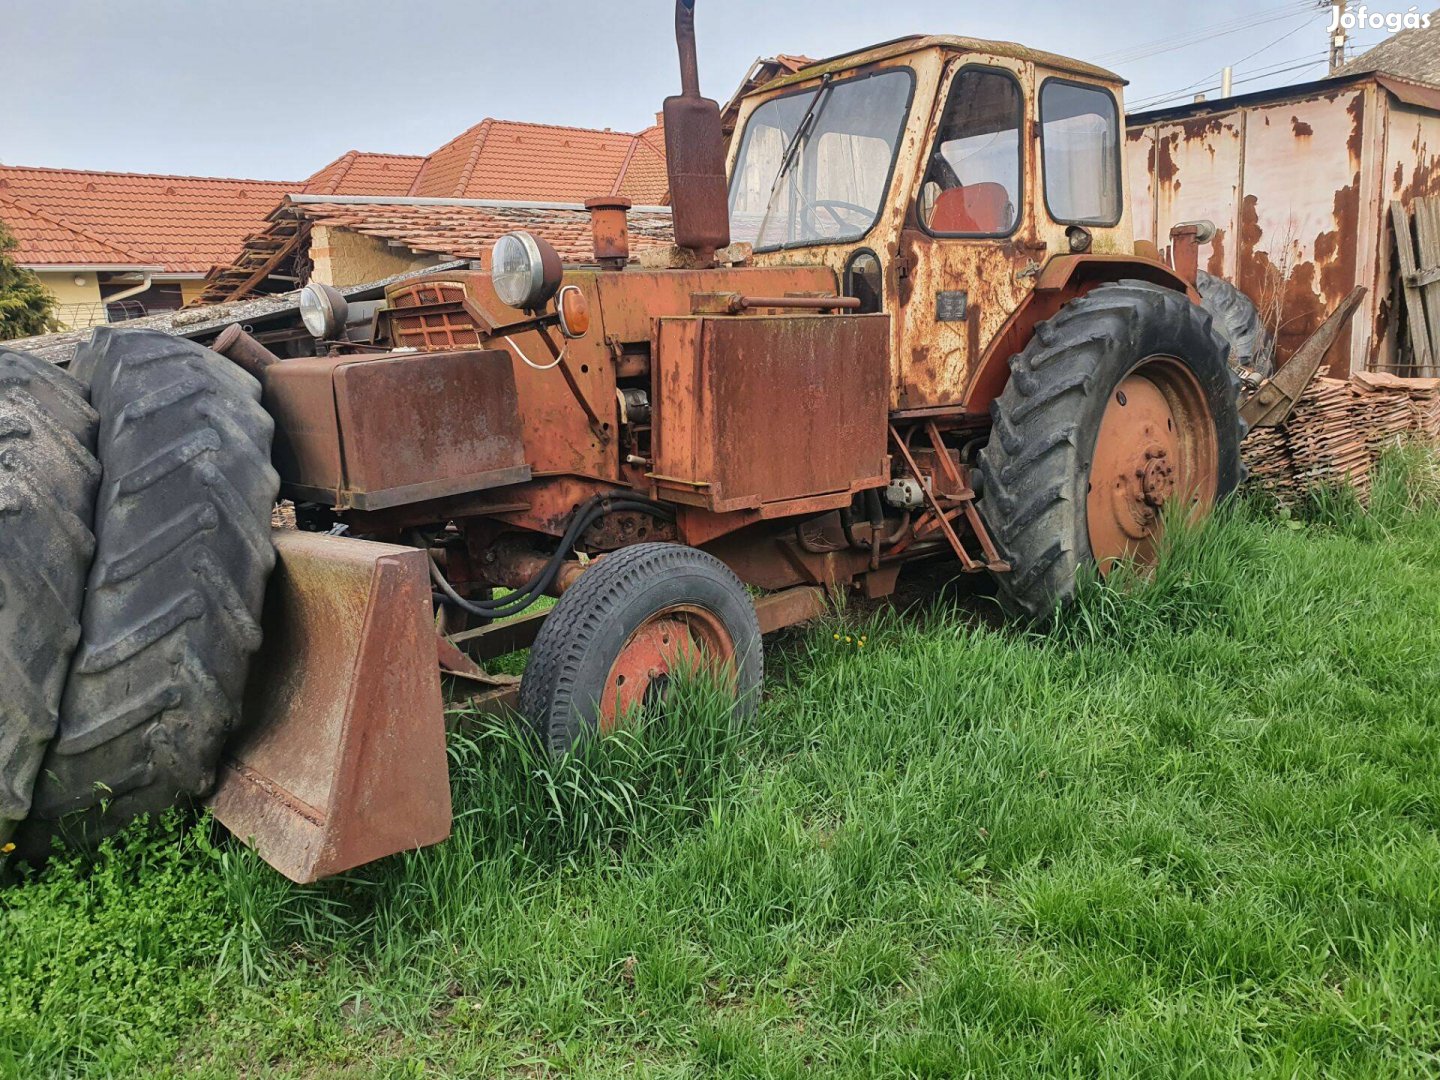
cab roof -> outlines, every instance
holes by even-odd
[[[1128,82],[1116,73],[1095,65],[1012,42],[981,39],[951,35],[910,35],[815,61],[793,73],[767,82],[765,90],[801,83],[832,71],[846,70],[882,60],[937,47],[950,52],[975,52],[1027,61],[1042,66],[1123,86]]]

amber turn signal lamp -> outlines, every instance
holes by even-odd
[[[565,285],[559,292],[556,305],[560,328],[565,337],[573,339],[584,336],[590,328],[590,312],[588,302],[582,291],[576,285]]]

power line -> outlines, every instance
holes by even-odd
[[[1092,57],[1096,62],[1114,62],[1134,56],[1148,55],[1158,50],[1168,50],[1173,47],[1206,37],[1221,36],[1247,29],[1256,24],[1293,17],[1302,10],[1313,10],[1308,0],[1291,2],[1278,7],[1262,9],[1237,18],[1171,33],[1150,41],[1138,43]]]
[[[1094,62],[1106,64],[1119,64],[1169,52],[1195,44],[1234,34],[1265,24],[1297,17],[1301,14],[1313,15],[1315,9],[1309,0],[1303,0],[1299,3],[1291,3],[1279,8],[1265,9],[1239,19],[1201,27],[1093,57]]]
[[[1291,71],[1307,68],[1319,63],[1321,58],[1328,59],[1328,53],[1316,55],[1312,54],[1313,58],[1295,57],[1246,72],[1247,77],[1233,80],[1232,85],[1239,85]],[[1133,107],[1133,111],[1150,108],[1157,104],[1183,97],[1192,92],[1200,93],[1222,88],[1220,81],[1205,85],[1195,84],[1173,92],[1144,99]]]
[[[1295,27],[1263,46],[1234,62],[1230,67],[1237,68],[1242,64],[1265,52],[1296,34],[1305,27],[1305,23]],[[1223,68],[1189,85],[1149,100],[1167,100],[1171,98],[1199,88],[1200,84],[1222,76]]]
[[[1239,85],[1252,82],[1282,74],[1312,68],[1328,62],[1328,53],[1319,58],[1296,63],[1291,66],[1263,70],[1246,78],[1234,80],[1232,85]],[[1128,112],[1138,112],[1150,109],[1179,97],[1183,97],[1192,90],[1196,92],[1206,92],[1211,90],[1220,89],[1221,84],[1217,83],[1203,87],[1193,87],[1157,98],[1144,101],[1130,108]]]

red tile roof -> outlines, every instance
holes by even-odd
[[[203,273],[215,263],[228,260],[281,197],[299,185],[283,182],[100,172],[0,165],[0,198],[42,215],[62,231],[51,230],[43,243],[32,249],[23,239],[18,258],[26,265],[115,264],[113,250],[102,257],[89,245],[98,240],[104,247],[128,252],[127,264],[156,266],[173,273]],[[86,239],[67,246],[61,237],[64,230]],[[5,219],[13,210],[0,208],[0,219]]]
[[[663,134],[657,126],[639,134],[486,119],[427,156],[408,193],[413,196],[457,198],[579,201],[597,194],[624,193],[638,204],[656,205],[665,201]]]
[[[426,160],[425,156],[371,153],[352,150],[309,177],[301,191],[306,194],[385,195],[406,195]]]
[[[658,123],[636,135],[634,151],[626,166],[615,193],[629,198],[637,205],[668,205],[669,200],[665,153],[664,127]]]
[[[578,202],[590,196],[617,193],[641,206],[667,202],[663,130],[657,125],[637,134],[486,119],[427,156],[349,151],[302,182],[290,182],[99,172],[0,165],[0,217],[20,239],[19,258],[24,265],[150,265],[172,273],[201,273],[232,261],[250,236],[264,230],[267,216],[286,194],[402,196]]]
[[[18,242],[23,264],[37,266],[131,266],[144,263],[136,254],[109,243],[97,236],[53,218],[38,208],[19,201],[0,197],[0,220]]]

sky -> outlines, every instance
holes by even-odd
[[[504,0],[0,0],[0,41],[7,92],[0,118],[0,161],[6,164],[290,180],[302,179],[347,150],[426,154],[485,117],[633,131],[649,126],[664,97],[678,91],[672,0]],[[936,0],[698,0],[697,15],[701,85],[707,96],[727,100],[755,57],[783,52],[822,57],[910,33],[950,33],[1009,40],[1104,64],[1129,79],[1127,108],[1185,89],[1177,103],[1218,82],[1220,67],[1234,65],[1237,93],[1324,76],[1329,8],[1310,0],[1115,0],[1019,0],[978,5]],[[1385,38],[1382,30],[1352,36],[1360,50]]]

